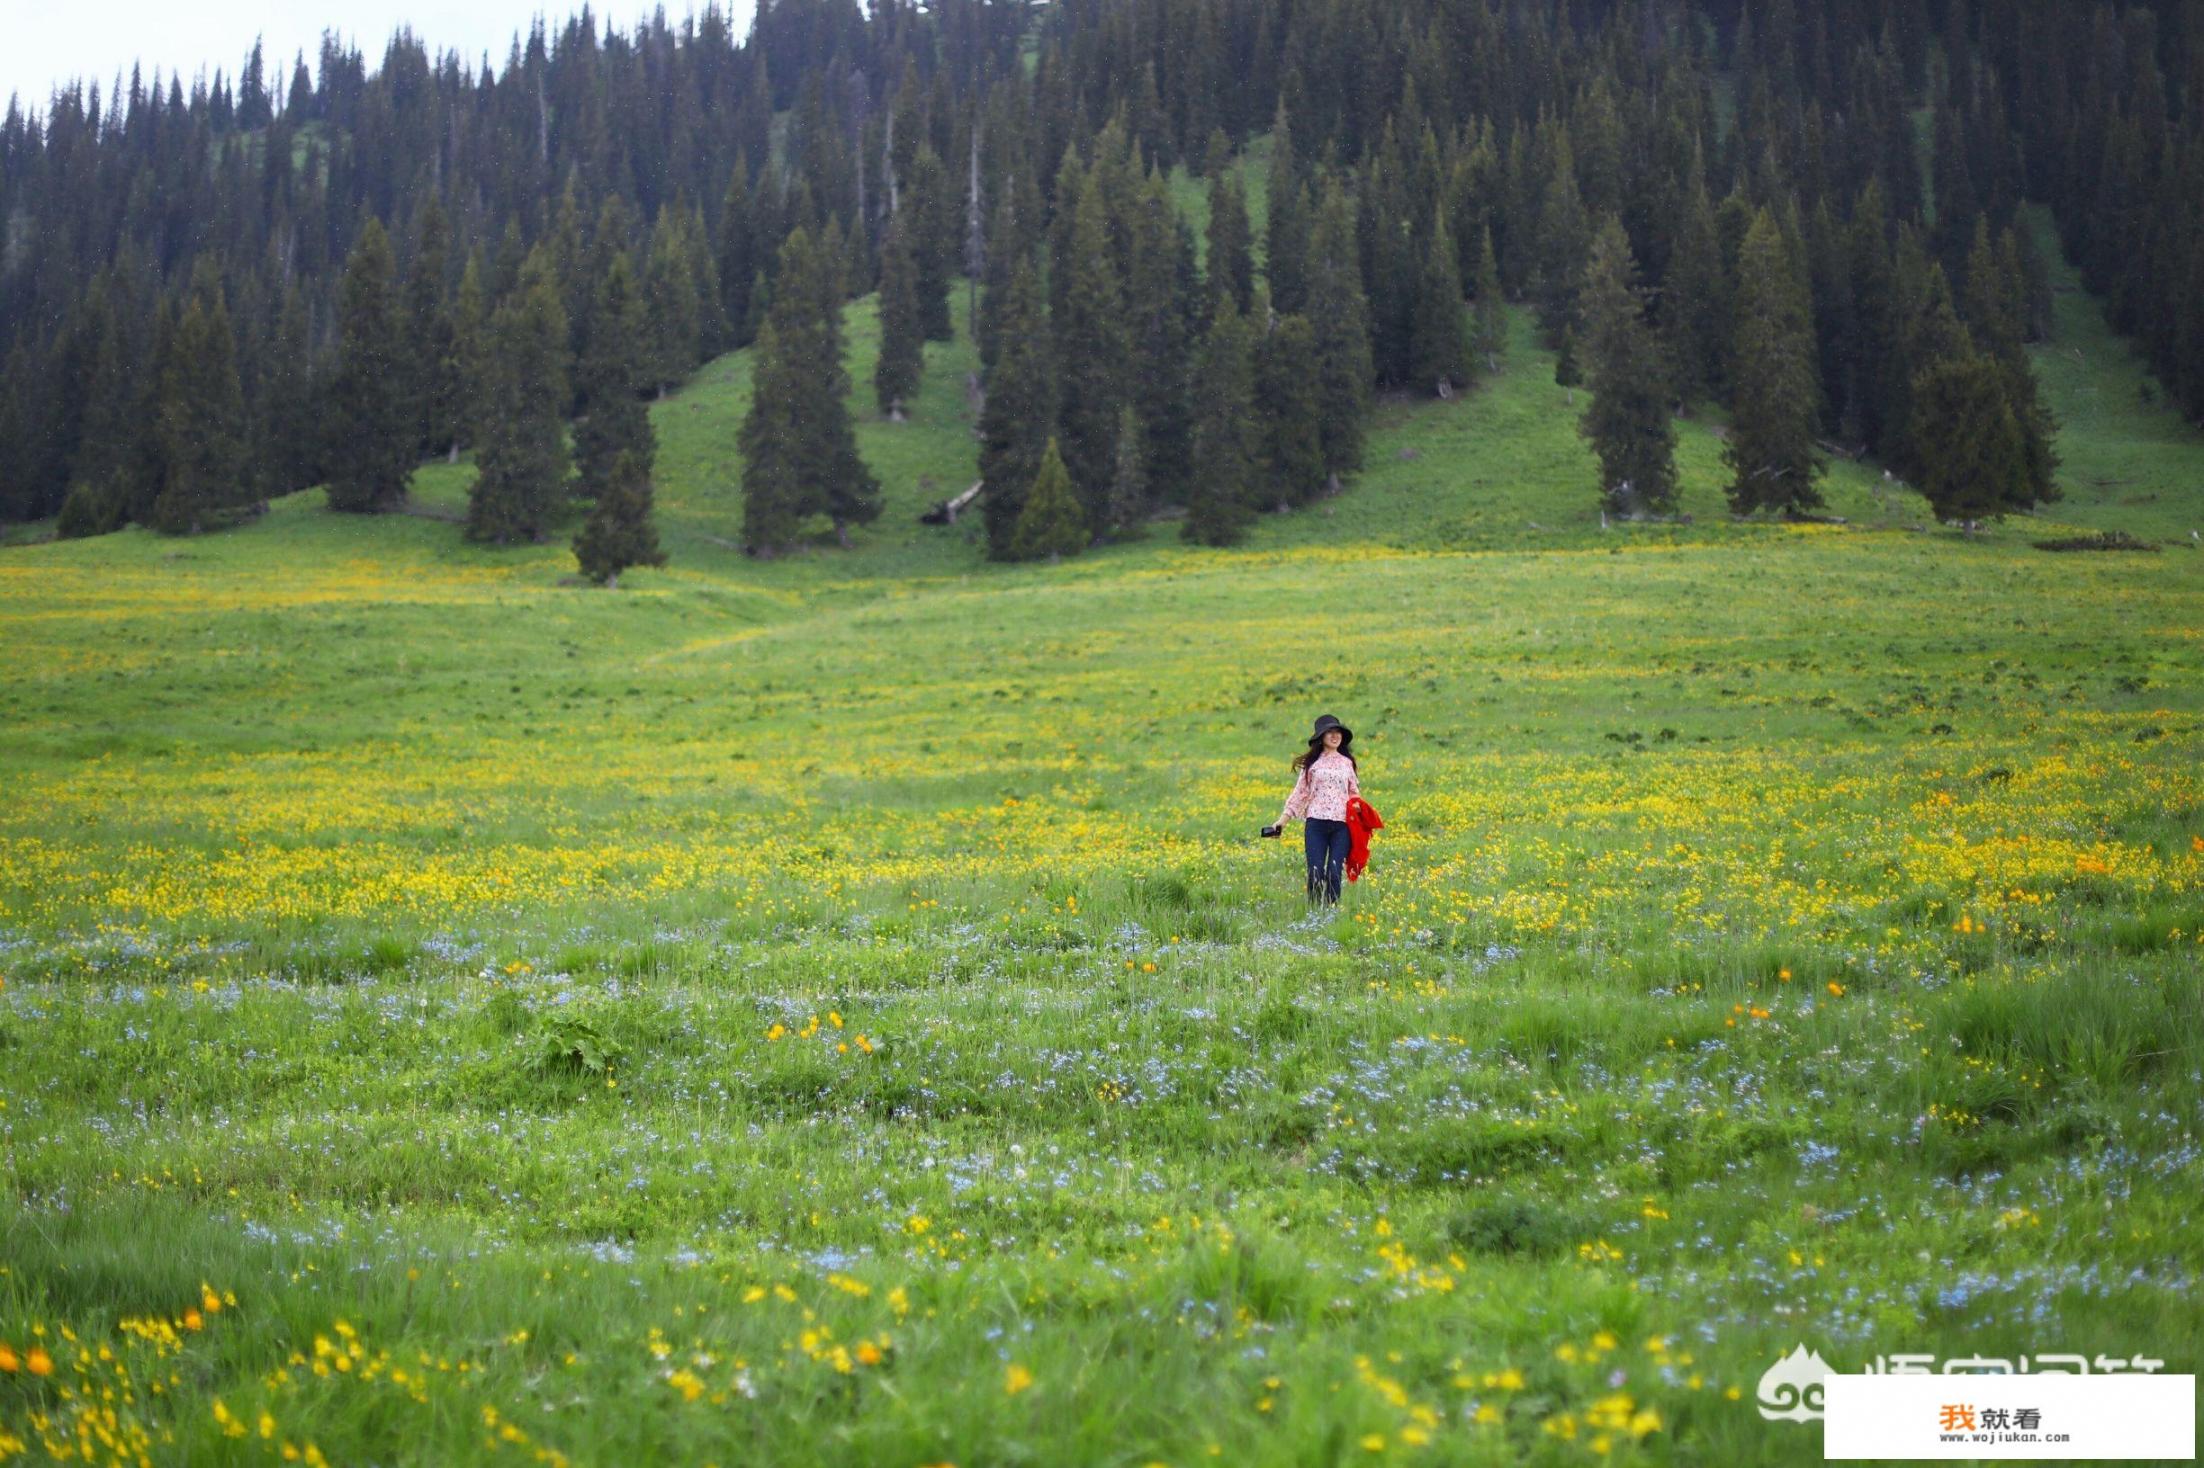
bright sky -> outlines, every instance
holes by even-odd
[[[377,70],[386,42],[399,25],[409,26],[432,54],[454,49],[473,67],[487,51],[492,67],[502,67],[515,33],[525,31],[537,13],[545,14],[554,34],[581,5],[580,0],[267,0],[0,0],[7,44],[0,47],[0,111],[8,95],[20,96],[27,109],[42,113],[53,88],[75,77],[99,83],[104,98],[114,78],[138,62],[149,77],[156,66],[164,77],[181,67],[187,92],[196,73],[223,71],[233,85],[257,35],[262,38],[270,86],[280,97],[288,85],[293,56],[302,50],[312,71],[324,29],[334,30],[363,53],[370,71]],[[600,18],[625,32],[653,7],[642,0],[614,0],[593,6]],[[747,33],[752,0],[724,0],[738,37]],[[705,9],[706,0],[664,0],[672,24]]]

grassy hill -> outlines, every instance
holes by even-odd
[[[2042,554],[2027,541],[2073,526],[2179,540],[2203,514],[2204,440],[2152,407],[2086,298],[2069,290],[2039,364],[2062,423],[2066,503],[1967,540],[1860,465],[1832,469],[1833,527],[1731,523],[1721,509],[1715,424],[1681,426],[1688,525],[1599,527],[1589,457],[1523,323],[1501,374],[1456,404],[1388,402],[1350,492],[1259,526],[1241,551],[1189,550],[1170,526],[1053,568],[987,565],[974,532],[915,518],[973,476],[964,341],[933,347],[913,422],[860,424],[889,508],[856,542],[759,564],[736,552],[745,356],[721,359],[655,408],[667,566],[608,593],[575,585],[564,544],[494,552],[459,538],[467,466],[424,469],[413,516],[343,519],[300,494],[237,533],[173,541],[139,532],[0,552],[8,739],[0,749],[1,1346],[55,1369],[0,1373],[0,1441],[48,1451],[83,1429],[173,1460],[352,1459],[937,1463],[1819,1462],[1819,1433],[1753,1410],[1761,1371],[1801,1341],[1844,1370],[1879,1353],[2197,1355],[2204,924],[2204,553]],[[1304,910],[1296,842],[1261,842],[1312,716],[1346,718],[1387,830],[1340,910]],[[871,303],[851,309],[852,379],[870,377]]]

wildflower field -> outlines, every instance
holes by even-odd
[[[1879,1355],[2148,1357],[2193,1372],[2204,1346],[2204,738],[2204,553],[2043,554],[2029,540],[2078,527],[2173,537],[2204,515],[2204,441],[2140,406],[2121,351],[2071,291],[2046,379],[2066,423],[2067,516],[1963,538],[1856,465],[1836,466],[1831,527],[1724,524],[1714,434],[1686,426],[1688,525],[1603,529],[1551,364],[1520,334],[1504,375],[1459,404],[1388,407],[1361,484],[1225,553],[1182,550],[1170,531],[1047,569],[986,567],[967,531],[917,526],[916,509],[969,481],[962,343],[938,350],[913,424],[863,427],[891,507],[854,549],[757,566],[731,551],[747,361],[729,357],[656,409],[669,566],[606,593],[565,584],[566,550],[478,551],[433,517],[339,520],[302,494],[237,533],[172,542],[141,533],[0,551],[0,1145],[0,1458],[146,1462],[888,1464],[1800,1463],[1821,1461],[1819,1426],[1762,1419],[1759,1376],[1800,1343],[1847,1371]],[[1315,714],[1345,718],[1386,831],[1340,909],[1305,910],[1297,839],[1260,841]],[[465,467],[423,471],[420,505],[456,504]],[[869,304],[853,313],[859,382],[869,378]]]

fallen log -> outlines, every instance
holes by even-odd
[[[949,499],[939,502],[920,515],[920,522],[926,524],[953,525],[958,514],[972,503],[981,493],[984,487],[984,481],[976,481],[968,489]]]

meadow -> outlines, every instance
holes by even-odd
[[[459,539],[467,466],[425,468],[410,516],[343,520],[303,493],[235,533],[173,541],[141,532],[0,550],[0,978],[0,1460],[355,1463],[1363,1464],[1817,1463],[1820,1431],[1756,1411],[1760,1374],[1799,1343],[1845,1370],[1888,1354],[2145,1356],[2194,1371],[2203,1345],[2204,563],[2204,438],[2146,400],[2126,351],[2068,279],[2039,365],[2065,427],[2065,503],[1968,538],[1864,465],[1833,466],[1830,525],[1733,524],[1722,511],[1716,424],[1683,424],[1686,522],[1601,527],[1588,455],[1525,323],[1498,375],[1455,404],[1383,404],[1366,472],[1344,495],[1263,523],[1238,551],[1183,548],[1172,525],[1052,568],[986,565],[971,522],[923,527],[918,510],[971,482],[966,342],[936,346],[912,423],[861,422],[889,510],[855,545],[754,564],[735,551],[747,356],[725,357],[655,408],[667,567],[584,588],[564,544],[494,552]],[[1261,842],[1315,714],[1346,719],[1386,831],[1338,910],[1305,908],[1297,840]],[[2124,527],[2160,551],[2047,555],[2031,540]],[[869,300],[851,308],[853,378],[866,383],[877,338]]]

